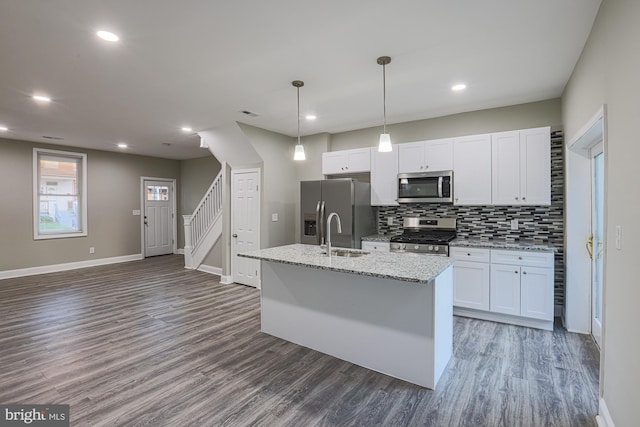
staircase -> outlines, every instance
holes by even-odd
[[[193,215],[183,215],[184,224],[185,240],[184,252],[185,258],[185,268],[192,269],[196,269],[200,266],[207,255],[216,242],[222,235],[223,224],[222,217],[225,188],[225,176],[226,164],[223,163],[220,172],[213,181],[211,185],[194,211]]]

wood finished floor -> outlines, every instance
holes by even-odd
[[[13,279],[0,280],[0,403],[63,403],[71,405],[71,426],[544,426],[596,426],[599,353],[588,336],[568,333],[560,328],[550,332],[455,317],[454,334],[454,355],[435,392],[424,389],[267,335],[260,333],[259,291],[239,285],[220,285],[216,276],[183,268],[183,257],[173,255],[108,266]]]

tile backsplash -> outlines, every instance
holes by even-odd
[[[379,233],[392,234],[402,233],[402,219],[406,216],[428,216],[445,217],[449,216],[457,218],[457,234],[462,237],[499,238],[510,240],[532,239],[536,242],[547,243],[559,249],[555,257],[555,298],[556,312],[564,306],[564,157],[564,143],[562,130],[551,133],[551,205],[522,207],[514,206],[459,206],[440,204],[405,204],[398,206],[379,207],[377,220]],[[519,230],[511,230],[511,222],[514,218],[518,220]],[[388,217],[393,217],[393,225],[388,225]]]

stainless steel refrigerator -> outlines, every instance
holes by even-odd
[[[300,181],[301,243],[315,245],[324,244],[327,238],[326,220],[330,213],[335,212],[339,215],[342,227],[342,234],[337,234],[337,221],[332,220],[331,229],[331,238],[332,246],[350,248],[361,248],[361,237],[376,233],[376,224],[374,210],[370,204],[370,184],[350,179],[328,179],[330,180],[307,181]]]

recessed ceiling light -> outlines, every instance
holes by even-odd
[[[96,32],[97,35],[104,40],[111,42],[116,42],[120,39],[119,38],[116,34],[113,33],[108,31],[101,30]]]
[[[37,101],[44,102],[51,102],[51,98],[48,97],[43,95],[33,95],[33,99]]]
[[[311,115],[307,115],[304,117],[308,120],[316,120],[317,117],[314,115],[313,115],[309,114]]]
[[[193,129],[190,127],[182,127],[181,130],[185,132],[192,132]]]
[[[122,142],[117,144],[117,147],[123,149],[127,148],[129,146],[125,143]]]
[[[466,84],[462,83],[458,84],[456,84],[451,87],[451,90],[454,91],[461,91],[465,89],[466,89]]]
[[[0,131],[4,132],[8,131],[8,128],[5,126],[0,125]]]

